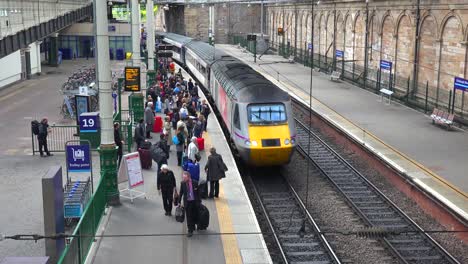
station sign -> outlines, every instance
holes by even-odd
[[[67,168],[69,172],[91,172],[91,154],[89,145],[67,145],[66,148],[67,164]]]
[[[380,63],[380,69],[382,70],[386,70],[391,71],[392,67],[392,62],[387,61],[383,60],[381,60]]]
[[[254,34],[250,34],[248,35],[247,36],[247,41],[256,41],[256,37],[258,37]]]
[[[335,54],[337,58],[343,58],[344,56],[344,52],[340,50],[336,50]]]
[[[99,113],[97,112],[88,112],[90,113],[85,113],[81,114],[79,120],[80,124],[79,125],[81,134],[82,133],[88,133],[97,132],[99,128]]]
[[[158,51],[158,53],[157,53],[159,58],[171,58],[173,55],[172,51]]]
[[[125,91],[134,92],[139,92],[141,88],[140,68],[141,67],[125,67]]]
[[[158,50],[159,51],[167,50],[169,51],[173,49],[173,45],[164,44],[160,44],[160,46],[159,44],[157,48]]]
[[[454,89],[463,91],[468,90],[468,80],[463,78],[455,77],[454,82]]]

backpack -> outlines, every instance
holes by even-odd
[[[34,121],[31,121],[31,125],[32,131],[34,135],[39,135],[39,127],[40,123],[36,120],[32,120]]]

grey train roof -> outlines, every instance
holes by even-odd
[[[170,39],[182,44],[185,44],[193,40],[194,39],[186,36],[185,36],[173,33],[167,32],[156,32],[156,35],[159,35]]]
[[[207,63],[210,64],[214,62],[215,60],[219,59],[227,55],[223,51],[217,50],[214,53],[214,47],[205,42],[199,41],[195,41],[195,40],[190,42],[185,45],[186,48],[191,50]],[[213,59],[213,55],[215,55],[215,59],[214,61]]]
[[[211,67],[216,78],[224,89],[229,98],[237,100],[238,102],[251,103],[283,102],[290,100],[290,96],[284,91],[279,88],[253,69],[236,58],[231,57],[215,62]]]

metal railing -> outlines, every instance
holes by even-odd
[[[70,140],[79,139],[78,132],[78,125],[49,125],[50,131],[47,137],[47,143],[49,152],[65,152],[65,143]],[[39,153],[39,144],[37,136],[33,134],[31,129],[32,148],[33,154]]]
[[[83,213],[83,214],[74,231],[73,236],[67,244],[58,261],[59,264],[66,264],[71,263],[76,264],[80,264],[84,263],[92,244],[95,240],[95,235],[105,210],[106,206],[106,198],[105,185],[103,182],[103,178],[101,178],[95,192],[91,198]]]

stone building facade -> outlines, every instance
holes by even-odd
[[[393,63],[393,86],[397,94],[421,101],[425,99],[426,85],[428,86],[428,101],[433,105],[443,108],[448,106],[450,91],[454,91],[454,77],[468,78],[468,2],[461,0],[420,0],[419,13],[417,0],[394,0],[390,1],[370,0],[367,6],[365,1],[327,0],[315,2],[312,14],[312,4],[268,5],[267,10],[267,24],[271,45],[278,47],[288,42],[296,56],[308,52],[308,46],[312,41],[316,61],[318,56],[324,63],[331,64],[336,50],[344,51],[345,70],[353,72],[355,78],[361,77],[367,64],[367,74],[369,81],[377,80],[380,61],[385,60]],[[463,104],[463,112],[468,113],[468,94],[457,89],[455,99],[455,111],[460,112]],[[284,35],[279,37],[276,30],[281,26],[284,30]],[[381,72],[381,80],[387,80],[388,72]],[[367,63],[366,60],[366,27],[367,31]],[[416,38],[417,27],[420,34]],[[341,59],[336,62],[340,66]]]

